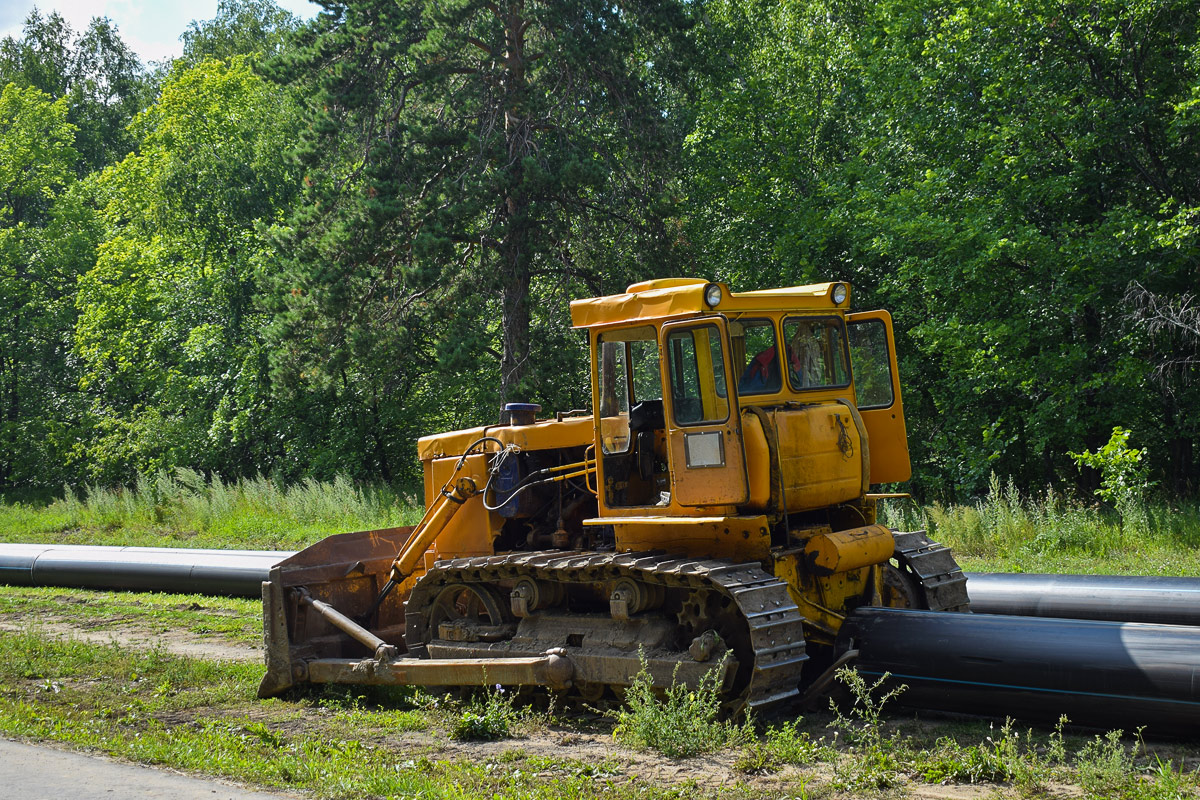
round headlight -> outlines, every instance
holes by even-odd
[[[703,296],[705,303],[711,308],[715,308],[721,302],[723,294],[722,288],[719,284],[711,283],[705,287]]]
[[[838,283],[833,286],[831,294],[832,299],[835,304],[838,305],[842,304],[847,299],[847,285],[843,283]]]

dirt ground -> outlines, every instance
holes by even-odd
[[[262,659],[262,648],[231,643],[224,639],[178,630],[151,630],[135,623],[110,622],[102,625],[73,621],[65,617],[49,617],[44,614],[10,614],[0,617],[0,630],[18,632],[34,628],[57,638],[71,638],[97,644],[115,643],[120,646],[132,649],[150,649],[157,646],[172,654],[211,660],[248,661]]]
[[[789,767],[770,775],[746,775],[733,768],[738,753],[731,751],[685,759],[670,759],[651,752],[634,750],[615,744],[606,724],[583,724],[577,729],[536,731],[519,738],[490,742],[456,742],[439,731],[407,732],[387,736],[375,743],[416,758],[490,760],[517,749],[530,756],[573,759],[583,763],[611,765],[611,777],[640,778],[658,785],[694,784],[705,789],[717,790],[747,785],[774,794],[794,794],[806,783],[829,783],[828,765]],[[249,661],[262,659],[262,646],[235,642],[220,637],[183,630],[152,629],[137,618],[97,621],[72,619],[66,606],[62,613],[8,613],[0,617],[0,629],[12,631],[39,629],[52,636],[101,643],[114,642],[129,649],[159,647],[175,654],[213,660]],[[911,781],[899,791],[904,797],[933,800],[970,800],[1019,796],[1015,789],[988,784],[930,785]],[[285,731],[317,726],[319,716],[336,713],[328,708],[306,707],[298,714],[295,708],[275,712],[265,706],[253,716]],[[1053,787],[1053,797],[1079,796],[1079,791],[1071,787]],[[175,721],[184,725],[191,719],[180,719]]]

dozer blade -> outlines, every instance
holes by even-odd
[[[560,648],[526,657],[452,659],[404,658],[404,604],[409,590],[404,584],[389,593],[382,603],[376,604],[397,553],[415,529],[406,527],[331,536],[271,568],[270,579],[263,583],[264,625],[267,670],[258,690],[259,697],[272,697],[299,683],[402,684],[449,686],[487,685],[493,683],[569,688],[576,667]]]
[[[304,599],[322,601],[394,647],[396,654],[403,653],[404,609],[405,592],[398,587],[366,618],[386,582],[394,559],[415,528],[411,526],[333,535],[299,552],[270,569],[270,579],[263,583],[264,634],[267,670],[258,690],[259,697],[272,697],[307,679],[309,661],[336,659],[360,659],[367,654],[374,655],[369,647],[345,633]]]

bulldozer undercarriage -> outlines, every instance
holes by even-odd
[[[259,692],[265,696],[302,682],[458,686],[507,685],[540,686],[597,704],[619,700],[643,669],[659,689],[679,682],[695,687],[708,676],[720,691],[726,712],[761,711],[798,698],[806,652],[803,617],[785,584],[759,564],[683,557],[656,552],[631,553],[543,551],[452,559],[434,563],[418,581],[390,625],[377,626],[360,617],[369,607],[370,592],[336,588],[385,578],[362,573],[363,559],[353,563],[343,583],[301,585],[278,578],[264,587],[267,609],[277,606],[275,641],[289,641],[289,647],[268,652],[270,673]],[[967,610],[965,579],[947,548],[918,533],[896,533],[896,555],[883,571],[882,605],[935,610]],[[330,648],[329,626],[339,630],[348,644]],[[370,657],[343,658],[355,648],[373,653]],[[316,629],[322,635],[305,642],[304,631]],[[306,568],[298,564],[293,574],[300,578]]]
[[[406,606],[406,638],[412,655],[440,658],[530,657],[559,647],[575,666],[572,689],[588,700],[600,700],[607,694],[619,695],[645,664],[655,685],[670,686],[673,680],[695,685],[708,670],[718,669],[718,684],[730,705],[759,708],[795,697],[801,665],[806,659],[803,619],[785,584],[755,564],[735,564],[720,560],[683,559],[660,554],[569,552],[507,555],[440,561],[416,586]]]

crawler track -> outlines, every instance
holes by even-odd
[[[421,645],[434,637],[428,627],[431,604],[442,589],[453,584],[484,585],[500,593],[523,577],[567,585],[603,585],[624,578],[663,587],[674,600],[659,610],[643,613],[672,615],[679,628],[679,640],[686,658],[686,641],[710,628],[719,631],[739,664],[730,702],[758,710],[797,697],[802,664],[807,658],[801,613],[790,597],[786,585],[756,563],[739,564],[717,559],[691,559],[657,553],[621,553],[568,552],[506,555],[457,559],[436,563],[413,590],[406,607],[406,641],[412,653],[420,654]],[[614,619],[612,626],[624,624]]]
[[[955,560],[949,548],[928,538],[923,531],[909,532],[896,532],[894,536],[896,545],[895,557],[904,573],[920,587],[922,608],[935,611],[966,611],[970,609],[966,577]]]

